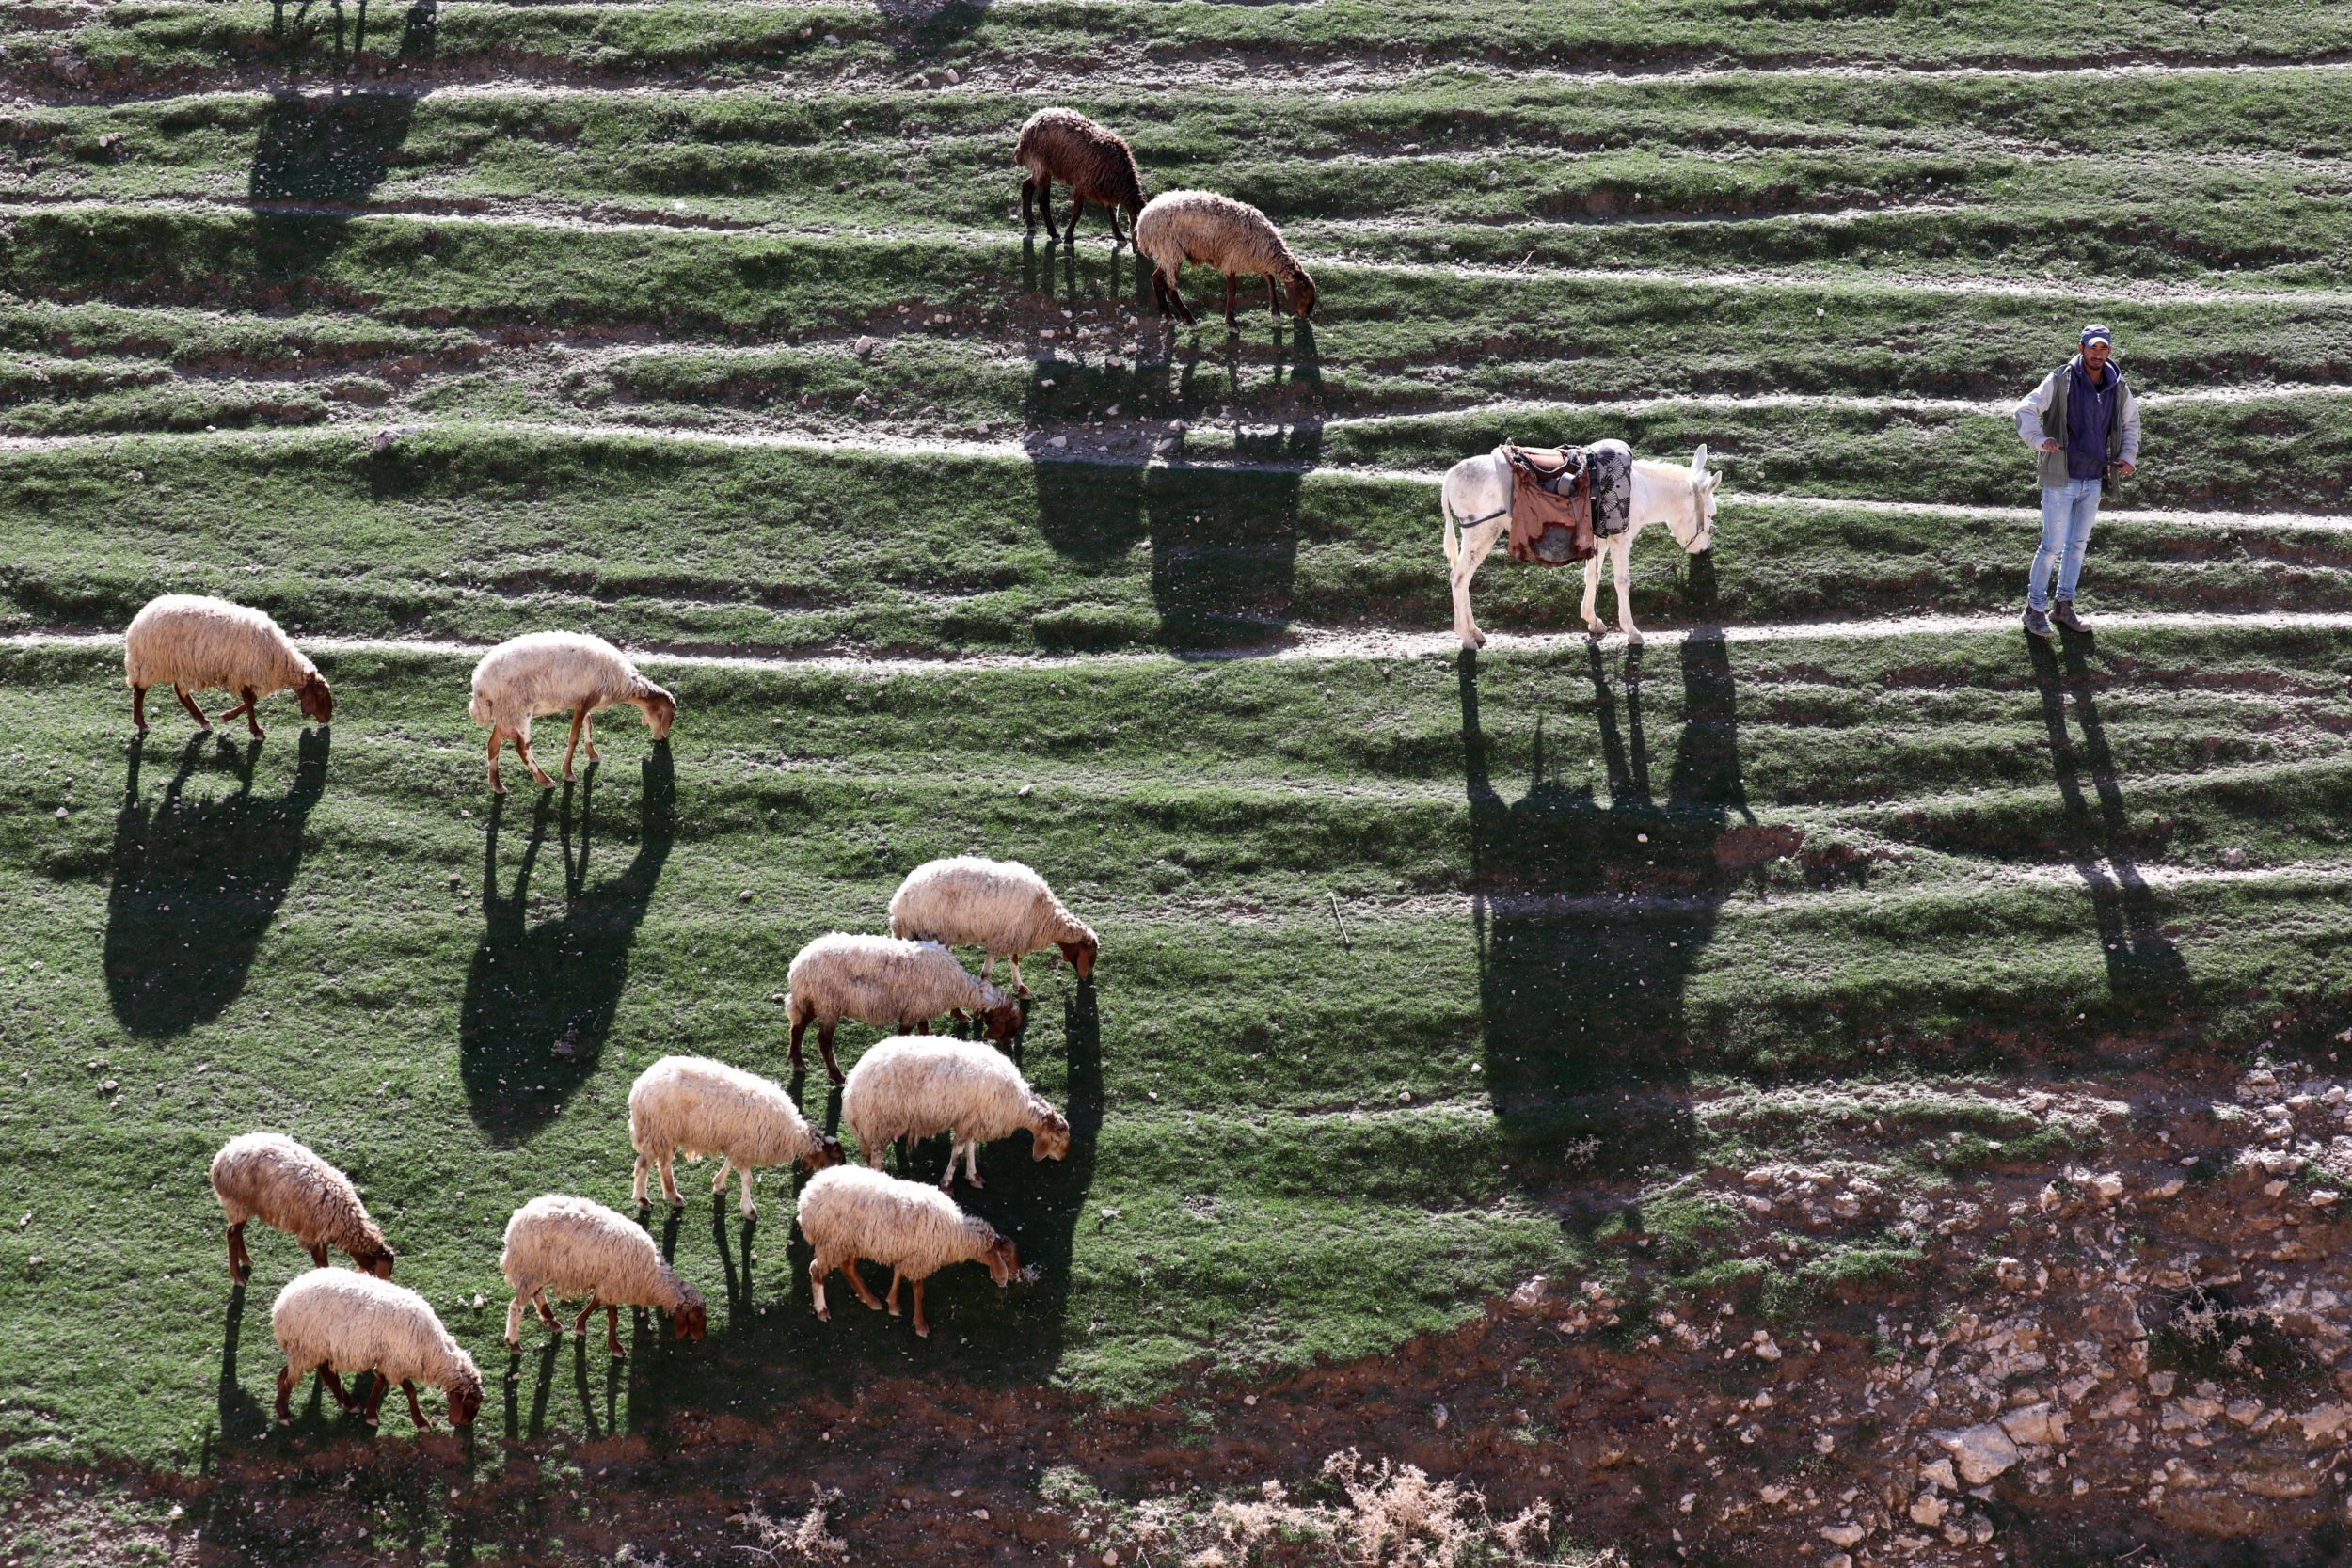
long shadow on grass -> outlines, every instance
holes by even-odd
[[[2058,848],[2082,879],[2104,951],[2112,1004],[2127,1020],[2160,1022],[2170,1019],[2191,990],[2191,977],[2176,947],[2162,933],[2164,915],[2156,895],[2136,868],[2135,840],[2094,691],[2094,677],[2088,662],[2091,638],[2069,633],[2059,653],[2039,639],[2027,638],[2052,754],[2053,770],[2065,810],[2065,837]],[[2083,739],[2078,750],[2067,726],[2069,698]]]
[[[1699,630],[1678,650],[1681,720],[1661,790],[1653,767],[1642,648],[1626,649],[1618,680],[1599,650],[1587,650],[1580,683],[1589,690],[1592,719],[1515,714],[1513,725],[1534,731],[1524,794],[1508,801],[1492,779],[1476,654],[1460,655],[1459,679],[1467,787],[1473,836],[1473,932],[1479,957],[1485,1078],[1521,1176],[1676,1160],[1689,1149],[1692,1129],[1684,1094],[1694,1055],[1683,994],[1730,888],[1725,830],[1750,818],[1738,758],[1735,688],[1724,638]],[[1564,761],[1598,754],[1608,793],[1560,777]],[[1711,564],[1704,555],[1692,561],[1693,582],[1711,583]],[[1537,683],[1521,679],[1512,689],[1533,693]]]
[[[675,784],[670,746],[663,740],[642,765],[637,854],[622,872],[602,882],[592,881],[596,765],[591,765],[577,788],[567,781],[557,795],[540,793],[511,895],[501,894],[498,845],[509,797],[497,798],[485,837],[483,904],[487,927],[469,968],[459,1021],[460,1069],[473,1120],[497,1143],[525,1142],[556,1116],[597,1065],[628,978],[629,953],[675,839]],[[531,879],[553,822],[563,862],[563,912],[534,926],[529,917]]]
[[[254,207],[256,265],[265,292],[298,287],[346,242],[352,214],[336,209],[364,207],[387,175],[410,129],[416,99],[408,93],[339,90],[318,96],[285,87],[275,92],[262,117],[249,179],[249,200]]]
[[[959,1265],[933,1275],[926,1291],[931,1338],[916,1339],[909,1319],[866,1310],[836,1275],[829,1290],[832,1322],[815,1319],[807,1277],[811,1253],[791,1220],[801,1180],[772,1174],[760,1189],[757,1223],[742,1223],[730,1201],[714,1201],[706,1187],[688,1198],[692,1225],[670,1215],[662,1232],[665,1256],[702,1246],[721,1251],[725,1299],[709,1302],[709,1336],[701,1345],[675,1343],[660,1318],[641,1312],[628,1367],[628,1427],[640,1432],[656,1428],[675,1410],[721,1413],[764,1423],[784,1415],[818,1392],[848,1403],[866,1378],[918,1372],[1019,1383],[1041,1380],[1057,1369],[1067,1346],[1089,1331],[1069,1320],[1075,1232],[1092,1182],[1104,1110],[1101,1020],[1094,985],[1072,982],[1061,1007],[1067,1074],[1060,1101],[1072,1124],[1072,1148],[1064,1161],[1036,1161],[1022,1135],[987,1147],[981,1152],[982,1191],[958,1184],[956,1201],[1016,1241],[1027,1276],[1000,1291],[978,1264]],[[946,1139],[922,1147],[898,1173],[934,1181],[945,1167]],[[865,1275],[879,1295],[887,1285],[888,1272],[868,1264]],[[1043,1038],[1033,1038],[1027,1066],[1035,1078]]]
[[[240,749],[201,732],[184,745],[174,776],[150,809],[141,800],[142,741],[133,740],[123,799],[115,825],[103,964],[110,1003],[117,1020],[134,1035],[150,1037],[175,1036],[215,1020],[239,994],[301,862],[309,815],[323,795],[330,745],[329,731],[321,726],[301,733],[294,779],[282,796],[256,798],[251,786],[265,742],[254,740]],[[191,802],[185,796],[192,781],[207,763],[235,781],[230,793]]]

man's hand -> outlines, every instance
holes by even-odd
[[[2061,443],[2054,438],[2045,438],[2040,444],[2038,450],[2043,451],[2057,451],[2061,450]]]
[[[2128,478],[2133,476],[2136,471],[2136,466],[2129,462],[2119,461],[2116,465],[2116,469],[2120,477]]]

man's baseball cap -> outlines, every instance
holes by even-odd
[[[2087,346],[2094,341],[2105,342],[2112,346],[2112,339],[2109,329],[2103,325],[2093,324],[2085,326],[2080,333],[2079,346]]]

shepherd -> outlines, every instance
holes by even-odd
[[[2080,331],[2077,355],[2042,381],[2015,410],[2020,437],[2037,453],[2042,523],[2040,544],[2032,562],[2023,623],[2026,633],[2044,640],[2054,636],[2053,624],[2079,633],[2089,629],[2075,610],[2075,595],[2087,546],[2106,485],[2135,474],[2141,432],[2138,405],[2112,355],[2111,334],[2106,326],[2093,323]],[[2053,562],[2058,563],[2055,606],[2048,591]]]
[[[1459,462],[1445,475],[1440,493],[1444,547],[1451,566],[1454,631],[1465,648],[1478,649],[1487,641],[1472,617],[1469,590],[1484,558],[1508,531],[1516,558],[1547,564],[1581,561],[1586,571],[1581,613],[1589,636],[1599,640],[1609,629],[1595,612],[1601,561],[1606,555],[1613,568],[1620,629],[1631,644],[1643,641],[1630,614],[1629,560],[1633,542],[1647,524],[1663,521],[1686,553],[1695,556],[1712,547],[1719,475],[1707,470],[1707,447],[1699,445],[1689,467],[1633,458],[1623,443],[1609,441],[1587,448],[1532,452],[1508,446]],[[1520,496],[1546,513],[1565,493],[1554,487],[1563,469],[1583,477],[1591,512],[1588,529],[1574,530],[1547,526],[1549,517],[1516,516]]]

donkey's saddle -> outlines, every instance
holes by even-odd
[[[1553,566],[1588,560],[1595,552],[1597,539],[1624,532],[1629,518],[1631,452],[1624,442],[1610,440],[1589,446],[1532,449],[1506,443],[1496,451],[1510,467],[1514,479],[1508,548],[1514,559]]]

